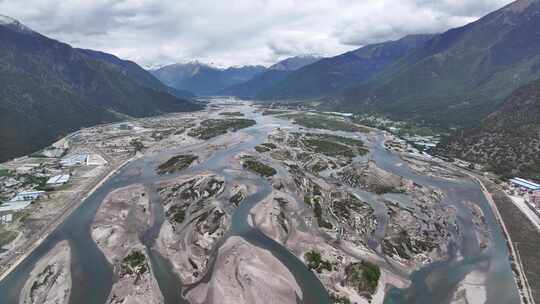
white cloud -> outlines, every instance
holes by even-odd
[[[206,0],[192,1],[170,0],[153,1],[147,0],[60,0],[0,0],[0,13],[14,17],[35,30],[53,38],[81,47],[106,51],[148,66],[198,59],[220,65],[269,64],[287,56],[303,54],[335,55],[362,45],[396,38],[413,33],[434,33],[465,24],[511,1],[505,0],[331,0],[241,0],[219,1]]]

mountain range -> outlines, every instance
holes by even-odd
[[[121,69],[122,72],[127,76],[136,81],[141,85],[158,91],[165,92],[180,98],[184,98],[188,99],[196,97],[194,93],[186,90],[179,90],[165,85],[153,75],[149,72],[141,67],[133,61],[125,60],[119,58],[113,55],[104,52],[86,49],[76,49],[89,57],[102,61],[107,62]]]
[[[518,0],[474,22],[439,34],[425,35],[410,35],[398,40],[369,45],[341,55],[322,59],[284,75],[261,74],[257,80],[231,87],[222,92],[238,96],[246,96],[263,100],[320,100],[323,108],[355,112],[378,112],[403,120],[414,120],[443,128],[475,126],[495,109],[516,89],[540,77],[540,0]]]
[[[74,48],[66,44],[46,37],[30,29],[14,19],[3,16],[0,19],[0,63],[0,126],[0,161],[31,153],[47,145],[68,133],[86,126],[118,120],[127,116],[139,117],[167,112],[174,112],[196,110],[202,107],[187,100],[180,99],[170,94],[165,86],[156,83],[155,78],[134,63],[120,60],[112,55]]]
[[[216,95],[226,88],[230,86],[245,82],[251,79],[255,76],[262,73],[267,69],[263,66],[253,66],[231,67],[224,69],[218,68],[196,61],[187,63],[180,63],[169,65],[156,69],[150,71],[152,74],[165,84],[178,90],[187,90],[202,96]]]
[[[256,97],[266,100],[315,98],[330,95],[350,86],[366,80],[384,69],[430,39],[432,35],[410,35],[399,40],[370,45],[358,49],[338,56],[322,59],[297,70],[271,85],[266,87],[258,93]]]
[[[147,72],[135,63],[103,52],[79,49],[48,38],[7,17],[0,17],[0,79],[3,85],[0,93],[0,160],[34,151],[66,133],[88,125],[116,120],[123,115],[141,116],[173,111],[195,110],[200,107],[187,100],[194,95],[228,95],[268,101],[316,101],[320,109],[364,113],[378,113],[394,119],[410,121],[447,130],[457,130],[435,150],[439,153],[491,165],[495,171],[540,177],[539,134],[540,64],[540,0],[518,0],[471,23],[439,34],[410,35],[398,40],[373,44],[333,57],[299,56],[285,59],[268,68],[257,66],[218,68],[198,62],[170,65]]]
[[[540,0],[519,0],[472,23],[435,36],[411,53],[365,82],[358,84],[341,94],[340,107],[356,111],[373,110],[385,113],[401,119],[413,119],[434,125],[451,126],[468,126],[477,124],[482,118],[487,116],[517,88],[540,77]]]
[[[321,60],[321,57],[315,56],[307,55],[305,56],[298,56],[287,58],[269,67],[265,72],[260,74],[245,82],[228,87],[221,91],[219,95],[226,95],[235,96],[243,98],[255,98],[263,91],[267,90],[277,83],[281,81],[294,72],[306,66]]]
[[[335,57],[325,58],[302,67],[284,76],[272,78],[268,76],[267,85],[257,87],[251,84],[253,80],[226,92],[233,95],[246,96],[263,100],[315,100],[324,109],[361,113],[374,112],[400,120],[411,120],[424,125],[457,131],[441,143],[435,152],[484,164],[500,174],[518,174],[540,179],[540,65],[540,0],[518,0],[467,25],[449,30],[441,34],[408,36],[399,40],[370,45]]]

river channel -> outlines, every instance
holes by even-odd
[[[487,303],[519,304],[519,297],[512,275],[508,258],[508,251],[500,228],[478,184],[468,179],[458,182],[417,175],[395,154],[385,150],[381,138],[371,148],[371,156],[381,168],[412,180],[418,184],[439,187],[445,194],[445,204],[454,205],[458,211],[460,228],[463,235],[460,242],[455,245],[457,254],[447,261],[430,264],[411,275],[412,285],[407,290],[393,289],[385,297],[385,304],[424,303],[448,303],[459,282],[472,270],[487,274]],[[104,304],[109,294],[114,280],[112,267],[92,239],[90,232],[94,217],[100,205],[108,193],[118,188],[137,183],[146,185],[151,191],[150,196],[156,216],[153,227],[141,237],[148,250],[153,272],[167,304],[178,303],[187,303],[182,296],[183,285],[171,270],[170,263],[151,248],[163,221],[163,212],[159,198],[155,192],[155,184],[163,180],[174,178],[176,175],[156,175],[155,168],[163,160],[189,147],[183,147],[164,152],[149,154],[130,163],[116,173],[100,187],[55,230],[22,262],[0,284],[0,303],[12,304],[19,303],[19,294],[35,264],[51,250],[59,241],[67,240],[71,246],[72,258],[72,290],[70,298],[70,304]],[[247,223],[250,210],[270,193],[272,186],[263,178],[244,176],[260,190],[250,196],[232,214],[231,228],[224,238],[234,235],[242,237],[251,244],[268,250],[293,274],[303,294],[303,303],[309,304],[330,303],[329,296],[316,276],[295,256],[284,247]],[[240,131],[249,134],[248,140],[216,152],[204,162],[179,174],[183,175],[203,171],[210,171],[224,177],[226,182],[236,176],[229,175],[226,169],[231,159],[241,152],[252,148],[265,141],[267,136],[276,126],[296,128],[288,122],[254,112],[251,106],[243,106],[239,108],[247,117],[257,121],[257,125]],[[488,249],[480,250],[474,234],[470,212],[463,203],[468,201],[475,202],[483,209],[491,233],[492,243]],[[222,135],[221,140],[225,137],[234,135]],[[141,172],[135,175],[131,172]],[[211,274],[210,270],[205,279]]]

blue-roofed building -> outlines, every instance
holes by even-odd
[[[528,191],[536,191],[540,190],[540,184],[520,178],[512,178],[514,179],[510,179],[510,182],[516,187],[522,188]]]

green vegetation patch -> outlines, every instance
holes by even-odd
[[[266,109],[268,110],[264,110],[262,113],[263,116],[276,115],[287,113],[288,112],[284,110],[280,110]]]
[[[310,195],[306,194],[304,197],[304,203],[309,206],[311,207],[313,206],[312,201],[312,199]]]
[[[406,190],[404,189],[400,189],[392,186],[384,185],[373,185],[371,190],[377,194],[379,195],[391,193],[395,193],[402,194],[406,192]]]
[[[284,211],[284,210],[287,206],[289,203],[288,201],[283,198],[278,197],[274,199],[278,202],[280,208],[280,212],[277,218],[278,223],[280,224],[283,230],[287,233],[289,233],[289,229],[287,223],[287,217]]]
[[[0,169],[0,177],[9,177],[13,176],[13,174],[10,170],[6,169]]]
[[[260,175],[265,177],[269,177],[274,175],[278,172],[275,169],[256,160],[250,157],[244,157],[243,160],[242,164],[245,169],[252,171]]]
[[[222,116],[233,117],[242,117],[245,115],[241,112],[237,112],[239,111],[235,112],[222,112],[218,114]]]
[[[317,271],[318,273],[322,273],[322,271],[326,269],[326,270],[331,271],[332,269],[332,265],[330,262],[323,259],[320,253],[314,250],[305,253],[304,257],[308,267],[311,270]]]
[[[43,191],[47,191],[51,190],[46,184],[48,180],[48,177],[41,176],[37,176],[30,174],[25,174],[20,176],[24,178],[23,185],[24,186],[29,186],[34,185],[35,190]]]
[[[323,217],[323,212],[322,207],[320,203],[320,193],[316,194],[320,190],[315,190],[317,191],[314,191],[313,195],[307,194],[304,196],[304,203],[312,208],[313,208],[314,214],[318,224],[320,228],[332,229],[333,225],[329,222],[326,221]]]
[[[148,269],[146,262],[146,258],[145,254],[138,250],[134,250],[122,260],[121,265],[121,270],[122,274],[135,274],[140,275],[145,273]]]
[[[271,151],[267,148],[263,146],[259,145],[254,148],[257,152],[262,153],[268,152]]]
[[[332,304],[351,304],[350,300],[347,298],[334,293],[330,293],[330,297],[331,301]]]
[[[356,156],[361,156],[367,154],[369,151],[364,145],[363,141],[356,139],[332,135],[307,133],[309,134],[304,134],[304,136],[301,140],[304,146],[311,151],[317,153],[321,153],[327,156],[334,157],[342,156],[343,157],[352,158]]]
[[[187,134],[190,136],[205,140],[224,134],[225,134],[229,131],[235,131],[255,125],[256,121],[249,119],[209,119],[201,122],[199,127],[193,129]]]
[[[168,137],[176,132],[176,129],[168,129],[166,130],[156,131],[152,132],[151,137],[156,141],[160,141]]]
[[[316,173],[318,173],[325,170],[329,168],[329,166],[328,164],[324,162],[318,161],[318,162],[314,164],[311,168],[312,171]]]
[[[185,220],[185,208],[181,206],[175,205],[176,206],[172,206],[167,212],[167,217],[171,222],[180,224],[181,223]]]
[[[255,147],[255,150],[260,153],[263,153],[268,152],[277,148],[277,147],[275,144],[271,143],[264,143]]]
[[[349,265],[345,268],[345,273],[346,275],[345,282],[348,286],[352,286],[356,289],[359,294],[368,296],[369,299],[376,291],[381,274],[380,269],[377,265],[364,261],[357,263],[353,263]]]
[[[346,157],[351,158],[355,156],[355,154],[353,150],[347,146],[330,141],[312,138],[302,139],[302,142],[307,148],[313,152],[317,153],[321,153],[327,156],[333,157],[342,156]]]
[[[369,151],[363,147],[363,142],[337,136],[317,134],[305,134],[298,136],[303,136],[300,140],[307,150],[316,153],[320,153],[332,157],[336,157],[341,156],[351,158],[358,155],[364,155]],[[348,140],[352,141],[349,144]]]
[[[182,170],[190,166],[194,161],[198,159],[198,156],[189,154],[183,155],[178,155],[171,158],[167,161],[158,166],[157,172],[160,174],[171,173]]]
[[[364,147],[364,143],[362,140],[358,139],[351,138],[334,135],[326,134],[313,134],[310,136],[314,136],[325,140],[332,141],[344,144],[353,147],[363,148]]]
[[[294,120],[294,123],[302,126],[307,128],[322,129],[336,131],[357,132],[361,132],[366,133],[370,131],[364,127],[359,126],[355,124],[344,118],[327,115],[308,113],[298,113],[296,114],[289,114],[280,116],[289,119]]]

